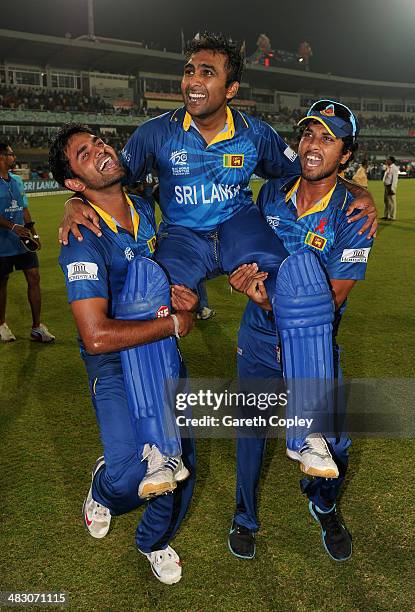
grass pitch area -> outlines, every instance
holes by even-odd
[[[115,519],[110,533],[103,541],[93,540],[83,529],[80,506],[90,484],[90,469],[102,450],[87,387],[87,381],[75,341],[75,329],[67,303],[63,276],[57,264],[58,248],[56,237],[64,196],[31,198],[30,207],[42,239],[41,261],[43,320],[58,337],[54,346],[40,346],[29,341],[30,319],[23,273],[13,273],[9,283],[8,322],[18,342],[0,346],[1,395],[0,421],[1,425],[0,476],[1,485],[0,590],[68,592],[71,610],[248,611],[254,610],[301,611],[379,610],[414,609],[413,561],[415,534],[413,475],[414,440],[356,440],[351,450],[350,470],[339,508],[353,536],[354,555],[347,563],[334,563],[323,550],[319,529],[308,514],[306,499],[299,492],[299,467],[285,459],[284,444],[269,443],[260,495],[261,530],[257,538],[257,557],[251,561],[239,561],[228,552],[227,535],[233,513],[235,480],[234,442],[230,440],[198,440],[198,479],[191,510],[173,544],[183,560],[183,580],[172,588],[161,584],[152,576],[148,562],[135,550],[134,533],[139,511]],[[415,359],[413,270],[415,259],[415,182],[400,180],[398,195],[398,222],[381,225],[366,279],[354,289],[339,337],[344,350],[343,366],[347,377],[412,378]],[[208,283],[210,302],[217,311],[216,319],[198,323],[192,335],[181,344],[192,377],[229,377],[234,374],[236,334],[245,298],[230,292],[224,277]],[[370,184],[382,213],[382,183]]]

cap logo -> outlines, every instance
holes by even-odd
[[[334,117],[335,115],[334,105],[333,104],[329,104],[325,109],[320,111],[320,114],[329,117]]]

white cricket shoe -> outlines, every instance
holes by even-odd
[[[201,311],[196,314],[198,320],[207,320],[215,316],[216,312],[214,309],[211,309],[207,307],[203,307]]]
[[[145,553],[140,550],[141,553],[146,556],[151,566],[152,571],[156,578],[162,583],[171,585],[179,582],[182,576],[182,570],[180,558],[176,552],[171,546],[167,546],[167,548],[149,553]]]
[[[38,327],[32,327],[30,337],[32,341],[44,343],[52,343],[55,339],[55,335],[51,334],[45,325],[41,323]]]
[[[95,475],[101,466],[105,464],[104,457],[99,457],[92,471],[92,476],[91,485],[87,497],[84,501],[83,506],[83,520],[86,528],[93,538],[100,539],[106,536],[109,530],[111,521],[111,515],[109,509],[101,505],[92,498],[92,483]]]
[[[320,433],[315,433],[305,438],[303,445],[298,452],[286,448],[286,453],[289,458],[299,462],[301,471],[308,475],[327,478],[338,478],[339,472],[336,464],[333,459],[325,439]]]
[[[163,456],[157,447],[154,445],[145,444],[143,451],[143,459],[146,459],[148,463],[147,471],[138,488],[138,494],[140,498],[147,499],[163,494],[171,492],[177,487],[177,483],[186,479],[191,474],[184,465],[180,455],[173,457]]]
[[[7,323],[3,323],[0,327],[0,341],[3,342],[7,343],[8,342],[12,342],[16,340],[16,338],[8,326]]]

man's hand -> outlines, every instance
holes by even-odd
[[[264,282],[268,276],[268,272],[262,272],[258,271],[258,266],[255,264],[245,264],[236,269],[229,277],[229,282],[234,289],[245,294],[255,303],[265,310],[272,310],[264,283]]]
[[[58,238],[60,243],[64,245],[68,245],[68,238],[69,232],[72,232],[75,238],[79,241],[83,240],[82,235],[79,230],[78,225],[82,225],[88,228],[99,237],[102,235],[99,222],[99,216],[92,207],[86,204],[78,198],[74,197],[69,199],[65,204],[64,216],[60,225]]]
[[[185,337],[190,333],[194,326],[194,319],[192,313],[185,310],[178,310],[175,314],[179,322],[179,333],[180,337]]]
[[[186,311],[195,311],[198,305],[199,301],[198,295],[184,285],[171,285],[171,300],[172,308],[177,311],[181,310]]]
[[[368,240],[376,235],[378,224],[377,212],[372,195],[367,190],[362,190],[362,191],[349,206],[346,214],[349,218],[347,223],[353,223],[367,216],[367,221],[358,232],[359,235],[364,234],[368,229],[369,231],[366,237]],[[356,210],[360,210],[361,212],[350,217],[350,215]]]
[[[16,234],[21,238],[31,238],[31,233],[29,229],[21,225],[15,224],[13,227],[12,231]]]
[[[268,277],[268,273],[264,272],[259,272],[258,267],[256,263],[249,264],[244,264],[239,267],[233,272],[229,275],[228,280],[232,288],[239,292],[246,294],[248,288],[254,280],[263,281]]]

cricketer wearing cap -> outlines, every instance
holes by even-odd
[[[346,166],[357,146],[356,140],[358,129],[355,117],[347,107],[329,100],[321,100],[313,105],[300,123],[303,127],[298,153],[301,164],[301,175],[287,180],[277,178],[262,186],[257,202],[259,209],[275,233],[279,236],[290,255],[279,270],[273,316],[263,283],[266,274],[258,273],[256,265],[248,265],[235,272],[229,280],[236,289],[245,291],[257,304],[249,302],[244,313],[238,336],[238,376],[242,379],[283,377],[292,378],[304,370],[301,361],[305,362],[314,376],[318,377],[316,362],[333,352],[333,377],[341,380],[338,346],[331,342],[331,332],[335,338],[348,296],[356,281],[364,278],[372,242],[360,233],[362,221],[353,226],[348,221],[346,211],[353,197],[338,178],[338,171]],[[337,517],[335,504],[347,469],[349,438],[341,430],[338,436],[326,440],[338,469],[338,478],[303,479],[300,485],[310,500],[310,512],[322,526],[324,546],[333,559],[346,560],[352,552],[350,535]],[[238,556],[251,558],[255,553],[254,534],[259,528],[256,497],[265,440],[258,437],[239,437],[237,445],[237,484],[235,517],[229,540],[231,551]],[[335,306],[334,322],[331,317],[332,308],[324,307],[326,313],[324,321],[316,320],[316,295],[321,308],[321,295]],[[275,329],[280,336],[283,367],[276,361]],[[288,456],[301,462],[303,450],[287,447]],[[300,337],[318,337],[318,350],[308,346]],[[291,329],[287,322],[290,317],[301,318],[300,331]],[[302,301],[304,295],[312,300],[312,312],[308,312]],[[325,364],[324,376],[330,377],[330,365]],[[289,299],[297,310],[290,315]],[[330,285],[324,291],[325,276],[330,279]],[[292,353],[290,360],[286,353]],[[339,395],[338,402],[344,401]]]
[[[244,59],[239,47],[224,37],[206,33],[190,42],[182,83],[182,91],[185,107],[150,120],[136,130],[122,151],[122,160],[128,169],[131,181],[136,181],[154,168],[158,174],[160,189],[160,206],[163,218],[158,234],[157,261],[164,267],[173,283],[181,283],[193,289],[208,275],[232,271],[250,258],[273,276],[287,253],[280,240],[265,222],[253,202],[249,182],[253,173],[266,178],[295,175],[300,172],[297,155],[269,125],[260,120],[230,108],[228,104],[237,94],[242,74]],[[74,221],[89,225],[84,216],[95,217],[90,211],[72,206],[70,217],[65,219],[61,241],[66,242],[68,229]],[[271,285],[271,276],[267,282]]]
[[[119,351],[135,346],[171,338],[176,352],[175,332],[185,335],[192,329],[192,313],[179,310],[175,318],[168,315],[152,320],[115,320],[114,313],[127,275],[136,261],[153,257],[155,241],[155,221],[152,206],[140,196],[129,196],[122,190],[121,181],[125,173],[113,149],[92,133],[87,126],[68,124],[58,132],[50,151],[50,166],[55,179],[69,189],[82,193],[102,219],[102,235],[101,239],[84,227],[81,243],[71,235],[69,246],[62,248],[59,261],[65,276],[69,300],[79,333],[81,354],[86,366],[92,399],[104,449],[104,456],[94,466],[91,489],[84,503],[83,514],[85,526],[93,537],[100,538],[107,534],[112,516],[123,514],[144,503],[138,496],[138,488],[146,472],[148,462],[142,461],[144,445],[137,449],[136,437],[128,405]],[[137,548],[150,560],[153,572],[160,581],[171,584],[181,579],[181,569],[178,555],[169,545],[184,516],[191,498],[194,482],[194,450],[192,441],[188,439],[182,441],[182,458],[192,473],[171,495],[156,497],[149,502],[136,531]],[[149,261],[149,268],[157,267],[165,278],[159,266]]]

